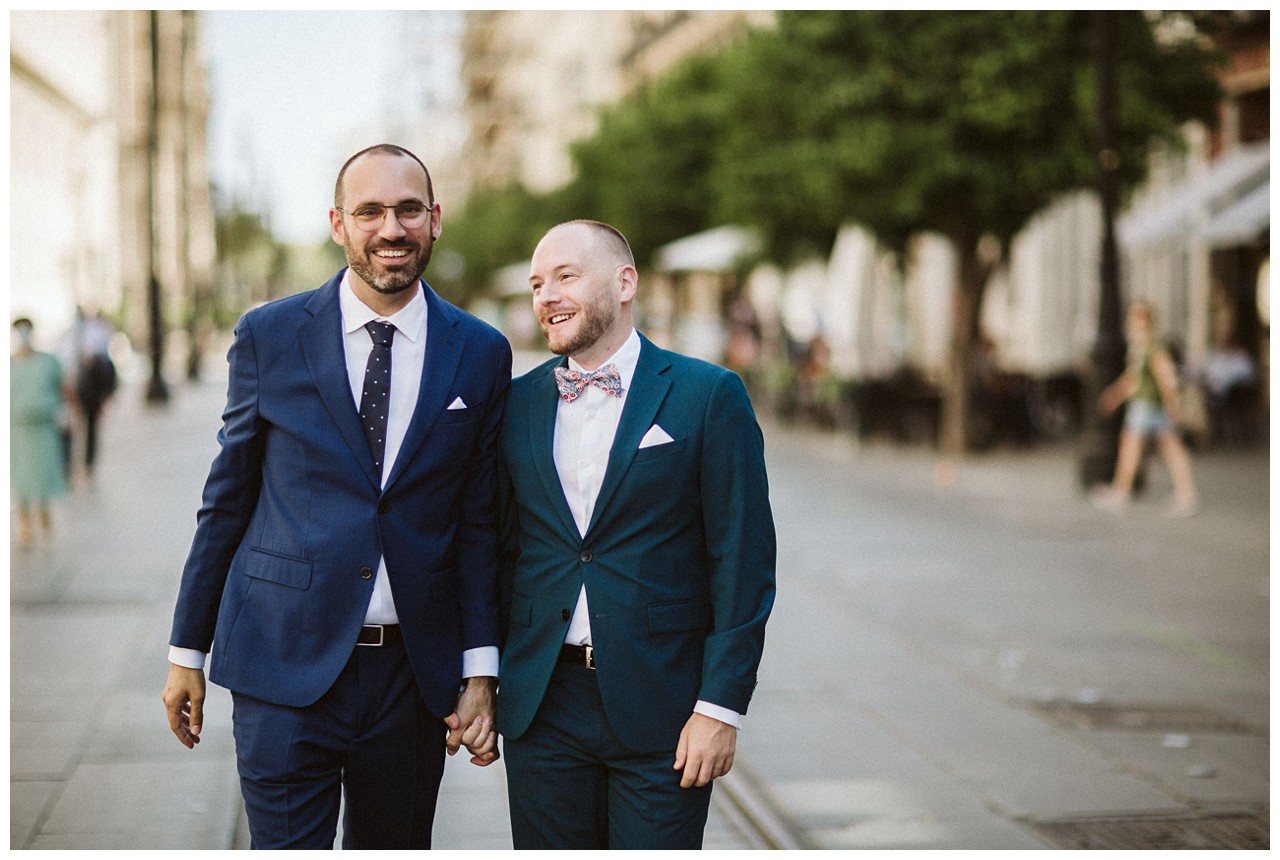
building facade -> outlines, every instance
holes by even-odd
[[[209,301],[215,252],[206,147],[207,85],[197,13],[176,11],[11,12],[11,255],[11,312],[31,316],[46,336],[70,326],[77,306],[102,311],[140,348],[154,340],[153,333],[183,332],[193,344],[204,334],[198,322]],[[159,308],[158,326],[152,324],[154,308]]]

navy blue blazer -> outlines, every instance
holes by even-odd
[[[675,749],[681,731],[699,699],[745,714],[753,691],[775,589],[776,544],[766,476],[762,436],[741,379],[726,369],[661,349],[644,339],[587,534],[580,536],[559,481],[552,449],[558,398],[553,372],[565,359],[554,359],[512,382],[502,434],[498,481],[502,524],[504,637],[498,711],[499,730],[514,739],[527,730],[544,696],[581,586],[586,583],[600,692],[610,725],[623,743],[641,753]],[[641,449],[640,441],[657,423],[674,441]]]
[[[511,378],[511,347],[497,330],[443,301],[423,283],[427,307],[427,347],[420,393],[407,434],[383,490],[358,417],[346,370],[338,293],[342,272],[319,289],[285,298],[248,312],[239,322],[229,355],[230,379],[218,454],[207,478],[193,543],[183,572],[170,644],[210,652],[209,680],[235,691],[278,704],[306,707],[326,693],[351,655],[372,593],[379,557],[383,555],[412,668],[428,708],[443,717],[456,705],[463,650],[498,644],[494,462],[505,397]],[[459,397],[466,409],[447,409]]]

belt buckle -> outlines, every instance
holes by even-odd
[[[593,645],[584,645],[584,663],[585,667],[591,670],[596,670],[596,665],[594,657]]]
[[[385,625],[363,625],[361,630],[376,628],[378,632],[378,641],[374,642],[367,642],[357,641],[357,646],[374,647],[380,647],[384,645],[385,639]]]

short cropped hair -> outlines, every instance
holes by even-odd
[[[613,254],[623,263],[634,268],[635,264],[634,257],[628,242],[624,235],[617,229],[605,223],[588,219],[576,219],[557,226],[579,225],[588,227],[602,240]]]
[[[338,174],[335,186],[334,197],[335,208],[340,208],[344,203],[344,190],[343,186],[345,175],[350,165],[363,156],[373,154],[380,154],[411,158],[421,167],[426,178],[429,199],[425,202],[430,206],[434,206],[434,195],[432,181],[428,170],[423,162],[414,154],[408,150],[395,144],[383,143],[366,148],[352,156],[344,163]]]

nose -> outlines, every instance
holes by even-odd
[[[559,293],[553,278],[552,280],[542,285],[534,296],[533,301],[535,308],[537,307],[555,304],[559,301]]]
[[[383,220],[379,227],[378,235],[384,238],[392,239],[404,236],[407,232],[401,224],[394,209],[388,208],[384,210]]]

